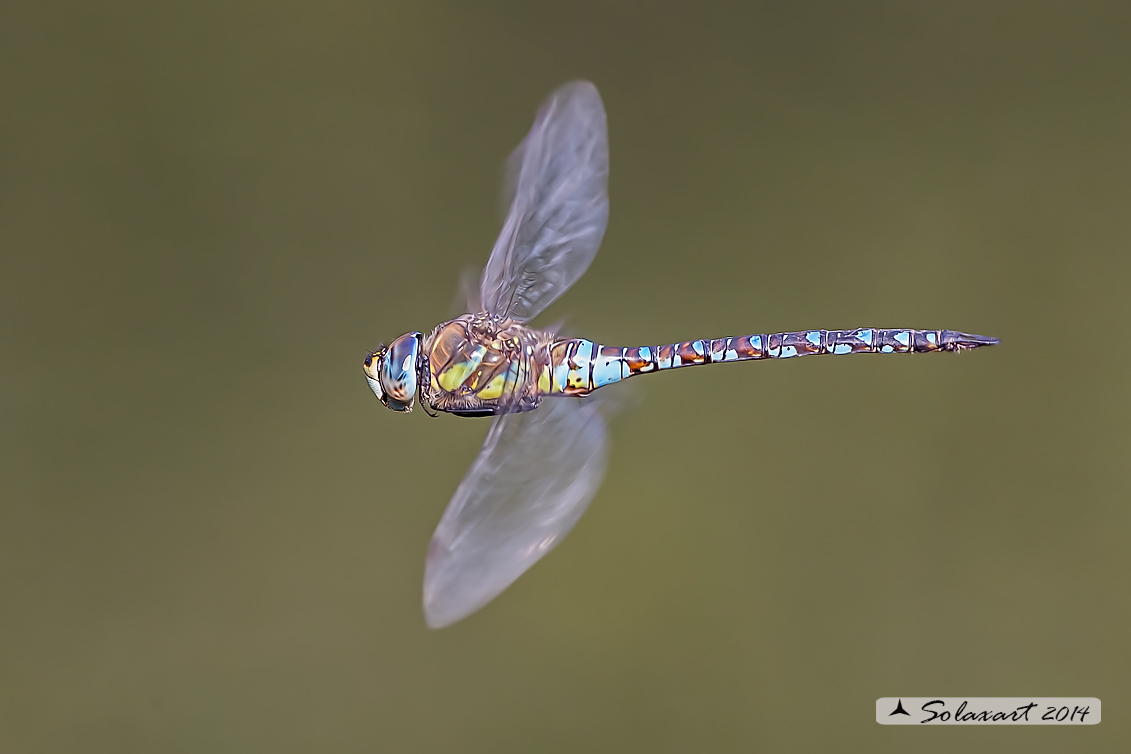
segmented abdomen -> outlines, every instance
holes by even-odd
[[[687,341],[663,346],[625,348],[601,346],[585,339],[559,341],[551,345],[551,394],[583,395],[605,385],[639,374],[684,366],[772,358],[788,358],[809,355],[867,353],[923,353],[937,351],[959,351],[998,343],[998,339],[947,330],[925,330],[861,328],[847,331],[818,330]]]

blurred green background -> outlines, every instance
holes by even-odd
[[[945,2],[521,3],[209,2],[4,3],[0,21],[0,752],[256,752],[1121,751],[1129,738],[1131,351],[1125,342],[1131,235],[1131,11],[1121,3]],[[611,226],[590,273],[539,321],[568,320],[571,332],[619,345],[818,327],[953,328],[1002,337],[1002,347],[956,356],[795,360],[682,371],[639,381],[641,403],[615,421],[610,472],[590,511],[563,545],[482,612],[443,632],[424,628],[419,597],[426,542],[488,426],[485,421],[392,415],[370,395],[359,368],[367,348],[451,317],[460,271],[483,264],[497,232],[499,167],[549,90],[578,76],[595,80],[607,103],[611,143]],[[885,728],[874,723],[874,699],[891,695],[1100,696],[1106,719],[1089,728]]]

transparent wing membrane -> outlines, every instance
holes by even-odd
[[[431,541],[426,562],[423,599],[426,621],[433,629],[449,625],[482,608],[560,542],[582,515],[599,486],[604,475],[607,453],[607,428],[600,411],[600,398],[561,398],[547,399],[537,411],[495,418],[481,450],[446,509]]]
[[[585,271],[597,252],[608,221],[608,143],[605,110],[596,88],[590,82],[578,81],[563,85],[545,100],[529,133],[509,159],[504,199],[510,206],[499,237],[481,277],[481,298],[486,312],[525,321],[533,318],[568,289]]]

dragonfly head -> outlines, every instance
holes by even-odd
[[[379,346],[377,350],[368,354],[364,362],[363,367],[369,386],[385,406],[395,411],[408,412],[412,410],[417,389],[421,338],[421,332],[412,332],[397,338],[387,347]]]

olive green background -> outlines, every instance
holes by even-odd
[[[1121,751],[1129,739],[1131,352],[1128,342],[1131,223],[1131,10],[1117,2],[657,3],[209,2],[4,3],[0,19],[0,752],[262,752]],[[485,421],[390,414],[367,391],[360,365],[367,348],[455,315],[459,274],[483,264],[497,232],[499,167],[552,87],[577,76],[595,80],[607,103],[611,144],[611,220],[602,250],[586,276],[541,319],[605,343],[627,345],[806,328],[947,327],[1002,337],[1002,346],[959,355],[809,359],[696,369],[643,379],[614,426],[610,471],[589,512],[562,546],[478,615],[440,632],[425,629],[418,599],[429,534],[487,430]],[[1106,718],[1095,728],[889,729],[873,722],[875,698],[896,695],[1100,696]]]

